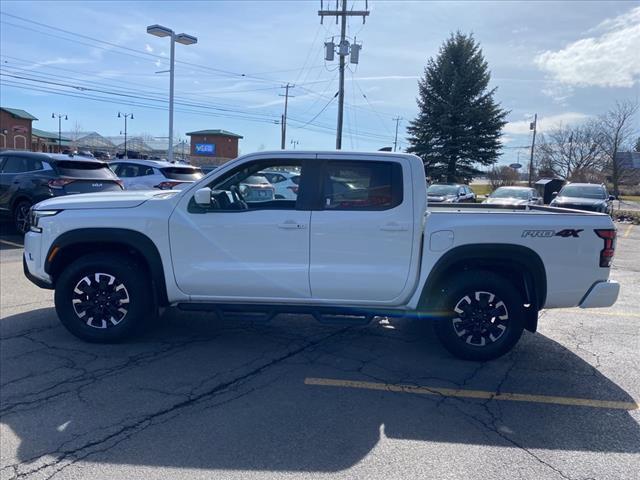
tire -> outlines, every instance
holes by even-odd
[[[29,210],[33,204],[27,200],[21,200],[16,203],[13,209],[12,216],[14,224],[15,229],[22,235],[26,234],[29,229]]]
[[[141,331],[146,324],[156,316],[157,312],[151,282],[143,266],[137,264],[132,258],[121,254],[107,253],[105,254],[88,254],[81,257],[66,267],[57,280],[55,290],[55,303],[56,311],[61,322],[74,336],[86,341],[96,343],[113,343],[121,341]]]
[[[511,350],[521,337],[525,324],[524,302],[519,291],[504,277],[488,271],[470,271],[457,276],[450,280],[442,291],[443,296],[438,309],[442,316],[436,320],[435,329],[437,336],[447,350],[455,356],[466,360],[483,361],[498,358]]]

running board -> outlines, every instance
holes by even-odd
[[[375,316],[396,317],[406,316],[404,311],[368,310],[355,307],[340,307],[293,305],[273,305],[239,304],[199,303],[180,303],[176,306],[181,310],[188,311],[204,311],[215,312],[219,317],[227,319],[238,318],[247,319],[262,323],[268,322],[280,313],[291,314],[306,314],[311,315],[320,323],[330,325],[368,325]]]

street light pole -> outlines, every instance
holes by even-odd
[[[147,33],[155,36],[162,37],[169,36],[171,41],[170,48],[170,74],[169,109],[169,134],[168,157],[168,161],[173,162],[173,121],[174,99],[174,80],[175,58],[175,42],[185,45],[189,45],[197,43],[197,38],[193,36],[184,33],[176,34],[172,29],[156,24],[147,27]]]
[[[57,115],[57,117],[59,122],[59,126],[58,133],[59,133],[58,138],[58,146],[59,148],[58,153],[61,153],[61,121],[63,116],[65,120],[69,120],[66,114],[58,114],[52,113],[52,118],[56,118]]]
[[[118,112],[118,118],[120,118],[124,117],[124,157],[122,158],[128,159],[127,146],[127,121],[129,117],[131,119],[134,120],[133,113],[125,114],[120,113],[122,112]]]
[[[171,39],[170,54],[170,81],[169,104],[169,131],[168,158],[169,162],[173,162],[173,121],[174,99],[174,80],[175,58],[175,35],[172,31]]]

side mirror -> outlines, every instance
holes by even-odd
[[[611,195],[610,194],[608,198],[610,202],[611,201],[612,201],[616,199],[615,196]]]
[[[551,195],[552,198],[556,198],[558,194],[557,190],[555,193],[554,191]]]
[[[212,192],[210,188],[206,187],[204,188],[198,189],[195,193],[194,197],[195,203],[203,207],[207,207],[211,205],[211,194]]]

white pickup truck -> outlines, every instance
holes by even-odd
[[[267,319],[280,312],[309,312],[322,322],[342,318],[364,322],[375,316],[407,316],[434,321],[438,336],[449,351],[462,358],[484,360],[498,357],[513,348],[525,328],[535,333],[539,310],[563,307],[609,307],[618,299],[619,283],[608,280],[615,247],[616,231],[609,215],[538,206],[507,207],[457,204],[428,208],[423,163],[418,157],[408,154],[280,151],[250,154],[229,162],[182,191],[145,191],[75,195],[46,200],[32,207],[30,231],[25,238],[24,267],[26,276],[40,287],[54,289],[57,315],[70,332],[86,341],[105,342],[122,340],[156,316],[159,307],[174,306],[187,310],[212,310],[220,313],[239,312]],[[264,171],[292,172],[300,175],[294,198],[243,199],[243,180]]]

